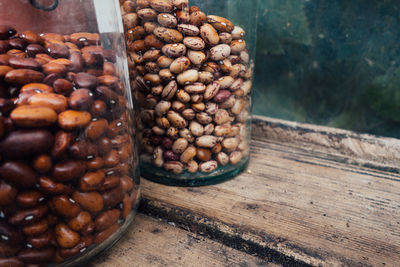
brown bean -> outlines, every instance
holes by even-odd
[[[44,65],[43,66],[43,72],[48,75],[53,74],[58,74],[62,75],[67,72],[67,67],[64,65],[56,63],[52,61],[50,61],[50,62]]]
[[[0,182],[0,206],[4,206],[11,205],[15,199],[17,195],[18,192],[17,189],[12,186],[3,180],[1,181]]]
[[[24,127],[42,127],[49,126],[53,124],[57,121],[57,113],[52,109],[47,107],[37,106],[29,106],[23,105],[25,106],[20,106],[13,110],[10,115],[11,119],[19,126]]]
[[[212,24],[214,28],[221,32],[231,32],[234,30],[234,26],[233,23],[225,18],[213,15],[209,15],[208,17],[207,15],[207,21],[211,24]]]
[[[104,171],[98,170],[100,171],[95,172],[91,172],[87,173],[83,176],[80,179],[80,185],[79,187],[82,192],[94,191],[96,190],[103,184],[105,175]]]
[[[45,262],[50,262],[53,257],[55,254],[55,249],[52,247],[40,250],[34,249],[25,249],[19,252],[18,255],[18,259],[25,263],[36,264],[41,264]]]
[[[17,258],[15,257],[11,257],[13,258],[0,258],[0,266],[5,267],[24,267],[24,263]]]
[[[94,88],[98,85],[98,82],[97,77],[94,76],[83,72],[79,72],[81,73],[77,73],[74,78],[74,83],[81,88],[87,88],[91,89]]]
[[[7,137],[0,141],[0,155],[7,158],[12,159],[21,159],[43,153],[47,151],[52,146],[54,138],[52,134],[48,131],[44,130],[18,130],[10,133]]]
[[[15,69],[29,69],[33,70],[40,71],[41,67],[41,65],[39,62],[32,58],[27,58],[11,57],[9,60],[9,66]]]
[[[112,225],[116,223],[117,223],[121,213],[118,209],[112,209],[114,210],[109,210],[102,213],[97,216],[95,220],[95,225],[96,231],[98,231],[100,232],[106,229]]]
[[[207,149],[202,148],[198,148],[200,149],[197,149],[197,153],[196,157],[201,161],[205,162],[210,160],[212,155],[211,151]]]
[[[49,93],[44,93],[40,94],[36,94],[31,97],[27,102],[31,105],[35,105],[39,106],[48,107],[59,113],[65,110],[67,106],[67,101],[65,97],[61,95],[57,94]]]
[[[88,211],[93,214],[95,214],[102,210],[104,206],[103,201],[103,197],[97,192],[79,192],[77,191],[73,193],[72,198],[84,209]]]
[[[120,224],[116,223],[114,224],[105,230],[96,234],[94,237],[94,243],[97,244],[97,245],[102,243],[108,238],[115,232],[116,232],[119,227],[119,225]]]
[[[80,161],[73,160],[69,160],[61,163],[56,164],[53,169],[52,174],[52,178],[57,181],[60,182],[65,182],[74,180],[79,178],[84,174],[86,170],[86,166],[84,162]]]
[[[8,71],[4,78],[7,83],[14,85],[23,85],[29,83],[33,83],[40,82],[44,79],[44,75],[40,72],[34,70],[28,69],[16,69],[18,70],[14,70]]]
[[[203,25],[204,21],[205,23],[207,19],[206,14],[199,10],[197,11],[191,12],[190,17],[190,24],[194,25],[199,27],[199,26]]]
[[[74,130],[78,128],[81,128],[85,126],[90,122],[91,118],[91,117],[90,113],[83,111],[68,110],[59,114],[58,118],[58,122],[61,128],[65,129],[66,130]]]
[[[48,204],[51,210],[59,215],[60,215],[66,218],[72,218],[78,215],[80,211],[80,209],[79,205],[75,203],[76,202],[71,199],[69,199],[67,195],[63,195],[55,197],[54,197],[50,200]]]
[[[107,120],[103,119],[98,119],[100,120],[93,121],[86,127],[86,131],[85,131],[88,138],[92,140],[96,140],[102,136],[107,130],[108,128],[108,124]]]
[[[87,169],[93,171],[95,171],[102,168],[104,166],[104,162],[102,158],[101,157],[97,157],[93,159],[86,162]]]
[[[80,238],[79,234],[71,230],[66,224],[63,223],[59,224],[55,227],[55,234],[58,245],[59,245],[63,248],[71,248],[75,246],[79,243],[80,239]]]
[[[77,90],[72,92],[68,100],[68,103],[71,108],[77,110],[88,110],[92,104],[93,102],[93,94],[90,90],[86,89],[79,89]]]
[[[39,178],[39,187],[38,189],[42,192],[46,194],[52,194],[52,195],[64,193],[69,193],[70,190],[71,192],[70,188],[61,183],[55,183],[52,179],[43,176]]]
[[[95,117],[101,117],[106,114],[107,110],[107,106],[105,102],[101,100],[95,100],[91,106],[90,111],[91,115]]]
[[[104,207],[109,208],[115,207],[117,205],[122,201],[123,197],[123,191],[122,186],[118,186],[110,190],[104,191],[102,194],[104,205]]]
[[[49,246],[52,240],[53,235],[51,230],[49,230],[45,232],[44,233],[37,236],[29,236],[26,241],[29,244],[34,248],[37,249],[41,249],[45,247]]]
[[[25,208],[29,208],[37,206],[38,204],[44,200],[44,195],[37,191],[26,191],[19,194],[18,195],[16,199],[16,203],[20,206]]]
[[[37,181],[37,177],[35,172],[30,166],[25,164],[21,162],[11,161],[5,161],[0,166],[0,178],[1,178],[7,181],[20,187],[26,188],[33,187]]]
[[[36,236],[40,235],[44,233],[48,230],[49,225],[47,219],[43,219],[31,225],[28,225],[22,228],[22,230],[25,235],[32,236]]]
[[[77,216],[73,218],[68,221],[68,226],[74,231],[80,231],[91,222],[91,214],[85,211],[81,211]]]
[[[68,258],[73,256],[79,253],[83,253],[93,242],[93,237],[91,236],[86,236],[81,238],[79,243],[75,246],[73,248],[67,249],[64,248],[59,250],[59,253],[61,257]]]
[[[14,225],[22,225],[30,223],[39,221],[46,214],[49,208],[45,205],[40,205],[36,207],[31,209],[25,210],[21,210],[15,213],[9,218],[9,222]]]

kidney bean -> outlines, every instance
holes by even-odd
[[[80,232],[78,231],[80,231],[91,222],[91,214],[85,211],[81,211],[80,213],[73,218],[71,218],[68,222],[68,226],[74,231]]]
[[[41,202],[44,200],[44,195],[37,191],[26,191],[19,194],[18,195],[16,199],[17,204],[22,207],[27,208],[31,208],[36,206]]]
[[[103,192],[102,194],[104,205],[104,207],[109,208],[115,207],[117,205],[122,201],[123,195],[123,190],[121,185],[118,186],[114,188]]]
[[[59,182],[63,182],[70,181],[80,178],[85,172],[86,170],[86,166],[84,162],[80,161],[73,160],[69,160],[64,162],[56,164],[53,169],[51,177],[55,180]]]
[[[119,228],[119,224],[117,223],[114,224],[105,230],[96,234],[95,234],[94,238],[94,242],[95,244],[99,244],[103,242],[108,238]]]
[[[80,209],[79,205],[75,203],[76,202],[70,199],[66,195],[62,195],[60,196],[54,197],[50,200],[48,204],[51,210],[56,213],[66,218],[72,218],[78,215],[80,211]]]
[[[38,236],[44,233],[48,230],[49,226],[47,219],[43,219],[39,221],[30,225],[28,225],[23,227],[22,230],[25,235],[32,236]]]
[[[87,173],[83,176],[80,179],[80,187],[79,185],[80,190],[84,192],[93,191],[97,190],[104,182],[104,179],[105,175],[104,171],[98,170],[100,171],[95,172],[91,172]]]
[[[70,191],[69,187],[68,187],[61,183],[56,183],[51,179],[47,177],[44,176],[39,178],[39,190],[42,192],[46,194],[57,195],[55,194],[67,193]]]
[[[201,161],[205,162],[210,160],[212,155],[211,151],[207,149],[202,148],[198,148],[200,149],[197,149],[197,153],[196,155],[197,159],[199,159]]]
[[[40,235],[36,236],[29,236],[26,241],[27,243],[27,244],[31,245],[34,249],[41,249],[46,247],[49,246],[52,240],[53,236],[52,232],[48,230],[44,233]]]
[[[91,118],[91,116],[89,112],[83,111],[67,110],[59,114],[58,118],[58,122],[60,127],[66,130],[75,130],[75,129],[84,127],[90,122]]]
[[[17,258],[18,256],[18,259],[27,264],[41,264],[45,262],[50,262],[53,257],[55,254],[55,249],[51,247],[50,248],[40,249],[42,250],[34,249],[25,249],[19,252]]]
[[[10,223],[14,225],[21,225],[28,224],[30,223],[39,221],[46,214],[49,208],[45,205],[40,205],[36,207],[31,209],[25,210],[21,210],[15,213],[10,217],[9,222]]]
[[[92,233],[93,233],[95,229],[95,225],[93,221],[91,221],[80,231],[82,235],[83,236],[88,236]]]
[[[29,166],[21,162],[11,161],[5,161],[0,166],[0,178],[1,178],[11,183],[21,187],[26,188],[32,187],[36,184],[37,178],[36,174],[33,169]]]
[[[72,231],[66,224],[62,223],[59,223],[55,228],[55,234],[58,245],[62,247],[63,248],[71,248],[75,246],[79,243],[80,239],[80,235],[76,232]]]
[[[81,253],[85,251],[93,242],[93,237],[91,236],[86,236],[81,238],[79,243],[75,246],[73,248],[67,249],[63,248],[59,250],[60,256],[67,258],[71,257],[79,253]]]
[[[5,244],[10,245],[16,247],[20,247],[23,240],[23,237],[21,233],[17,229],[3,221],[1,221],[0,224],[0,233],[2,242],[7,243]]]
[[[103,212],[96,217],[95,222],[95,229],[100,232],[106,229],[116,223],[117,223],[118,220],[121,214],[121,212],[117,209],[114,209],[110,210]]]
[[[25,157],[36,155],[48,151],[52,144],[54,139],[51,133],[45,130],[19,130],[11,133],[4,139],[0,141],[0,155],[12,159],[21,159]]]
[[[103,197],[97,192],[81,192],[77,191],[73,193],[72,198],[85,210],[93,214],[96,214],[103,209],[104,206],[103,201]]]
[[[4,266],[4,267],[8,266],[17,267],[24,267],[24,263],[17,258],[15,257],[11,257],[13,258],[0,258],[0,266]]]

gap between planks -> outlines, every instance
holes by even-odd
[[[233,266],[248,267],[280,267],[280,265],[270,263],[258,258],[233,249],[219,243],[173,226],[165,222],[157,220],[142,214],[138,214],[133,223],[121,240],[112,248],[108,250],[89,265],[89,267],[126,267],[165,266],[172,267],[176,266],[195,267],[205,266],[210,267],[229,267]]]
[[[241,250],[269,259],[280,262],[285,266],[310,264],[316,266],[396,266],[400,261],[400,200],[399,187],[400,176],[394,173],[335,161],[331,155],[320,150],[315,153],[305,150],[303,145],[285,144],[280,142],[253,140],[250,169],[231,181],[218,185],[199,188],[190,188],[168,187],[144,180],[142,186],[144,211],[163,217],[189,227],[197,228],[214,239]]]

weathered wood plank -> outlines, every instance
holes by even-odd
[[[243,266],[254,267],[258,266],[275,267],[279,266],[262,260],[258,258],[233,249],[211,240],[186,231],[149,217],[139,214],[128,231],[120,241],[120,242],[89,265],[89,267],[126,267],[165,266],[173,267],[174,266],[214,266],[218,267],[223,266]]]
[[[367,134],[361,134],[346,130],[308,124],[293,122],[259,116],[253,116],[253,138],[259,140],[273,140],[278,142],[285,143],[289,146],[303,146],[303,149],[314,152],[329,153],[331,157],[336,156],[338,160],[351,164],[376,168],[398,173],[400,173],[400,140],[392,138],[380,137]]]
[[[167,218],[202,232],[229,245],[250,253],[280,261],[287,266],[306,264],[328,266],[400,266],[400,176],[394,172],[390,172],[353,165],[333,160],[338,155],[331,155],[329,148],[324,152],[320,148],[315,152],[306,148],[308,144],[292,142],[288,144],[280,142],[254,140],[252,146],[252,157],[249,170],[233,180],[219,185],[199,188],[186,188],[168,187],[147,181],[143,182],[144,211]]]

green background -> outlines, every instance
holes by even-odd
[[[400,69],[399,65],[400,55],[400,1],[388,0],[260,0],[258,19],[257,66],[256,68],[253,113],[259,115],[342,128],[385,136],[400,137]]]

